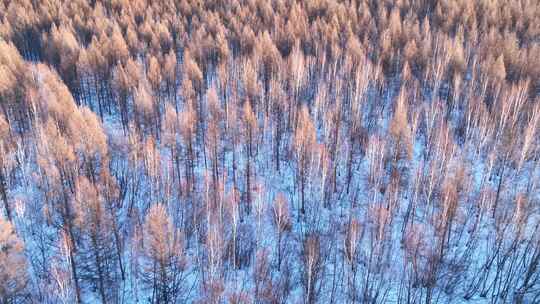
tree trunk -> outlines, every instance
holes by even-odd
[[[2,161],[0,158],[0,195],[2,199],[7,218],[11,223],[12,221],[11,211],[8,202],[7,195],[7,191],[6,180],[2,169],[3,167],[2,165],[1,167]]]

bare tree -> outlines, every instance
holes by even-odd
[[[321,243],[320,236],[316,235],[308,235],[303,243],[302,258],[303,256],[303,270],[302,281],[304,289],[304,295],[305,303],[315,303],[317,299],[322,272],[323,262],[321,250]]]
[[[274,200],[273,211],[273,217],[277,232],[277,242],[276,246],[278,259],[277,260],[277,267],[279,271],[282,261],[282,241],[283,233],[290,229],[290,220],[288,203],[283,193],[279,193]]]

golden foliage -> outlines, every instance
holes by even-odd
[[[29,279],[27,272],[27,263],[24,251],[24,244],[17,236],[11,223],[3,219],[0,219],[0,300],[8,302],[15,301],[23,296]]]

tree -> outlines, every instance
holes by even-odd
[[[302,51],[298,42],[297,42],[294,47],[289,58],[288,67],[289,65],[288,76],[289,85],[292,90],[291,95],[291,99],[293,99],[289,103],[287,111],[290,112],[295,111],[293,110],[299,103],[300,91],[306,82],[307,74],[306,68],[307,62]]]
[[[251,205],[252,169],[253,159],[256,153],[256,148],[255,144],[256,136],[258,128],[258,123],[257,118],[251,107],[251,103],[248,100],[244,102],[243,109],[243,124],[242,124],[244,144],[244,150],[246,154],[246,167],[245,171],[246,185],[245,189],[246,197],[246,210],[249,215]]]
[[[27,289],[29,281],[27,270],[27,263],[24,251],[24,244],[17,236],[10,222],[0,219],[0,303],[20,303],[28,298],[29,294]]]
[[[79,241],[78,230],[75,224],[76,214],[71,199],[74,193],[77,174],[78,170],[84,171],[91,177],[95,175],[100,167],[95,164],[106,157],[105,137],[95,114],[83,107],[79,109],[76,105],[68,89],[54,72],[44,65],[38,64],[35,69],[38,81],[36,85],[41,93],[35,99],[32,106],[36,113],[38,124],[35,131],[37,142],[37,164],[41,171],[41,184],[40,191],[44,191],[45,201],[50,209],[54,227],[66,235],[68,247],[68,257],[77,303],[83,302],[80,278],[80,262],[77,258]]]
[[[10,149],[10,145],[9,140],[11,136],[9,126],[2,114],[0,114],[0,196],[2,200],[3,204],[4,210],[9,221],[12,221],[11,209],[8,202],[7,193],[8,188],[7,183],[6,175],[4,173],[6,169],[6,156]]]
[[[273,290],[271,275],[271,269],[268,255],[268,250],[262,249],[257,252],[255,258],[254,274],[254,278],[255,286],[254,295],[255,301],[266,301],[270,302],[275,299],[275,296],[272,294]]]
[[[350,274],[348,277],[349,292],[351,293],[353,304],[356,300],[357,289],[356,284],[357,264],[358,254],[357,250],[359,246],[359,242],[361,238],[362,228],[359,222],[355,219],[351,219],[348,224],[346,228],[345,241],[344,243],[345,255],[346,260],[349,264],[351,269]]]
[[[288,203],[285,197],[282,193],[278,193],[274,200],[273,209],[273,218],[276,228],[278,236],[277,245],[277,252],[278,256],[277,265],[278,271],[281,267],[282,255],[282,235],[286,230],[290,229],[290,225],[289,210]]]
[[[134,97],[134,103],[135,121],[138,128],[144,135],[150,133],[157,137],[158,125],[156,120],[158,115],[155,111],[156,100],[154,100],[147,83],[140,83],[135,92]]]
[[[237,266],[237,232],[238,228],[239,210],[239,206],[240,198],[238,192],[234,188],[230,194],[229,194],[226,202],[227,204],[227,212],[230,217],[230,221],[232,225],[232,235],[233,233],[232,250],[233,254],[232,255],[233,266],[236,270]]]
[[[272,40],[268,32],[265,31],[260,37],[259,35],[258,41],[256,45],[256,49],[261,59],[263,75],[264,98],[267,100],[270,87],[270,82],[273,74],[277,73],[281,60],[281,56],[278,50]],[[268,107],[266,107],[266,111],[268,111]],[[301,77],[300,75],[296,77]]]
[[[412,144],[413,140],[408,120],[408,108],[405,97],[405,92],[402,91],[397,100],[393,118],[390,122],[389,132],[392,138],[389,159],[391,165],[391,169],[394,173],[395,176],[399,177],[398,182],[402,181],[404,177],[401,176],[406,172],[406,161],[412,158]]]
[[[133,95],[138,82],[138,78],[140,74],[139,68],[135,62],[130,59],[124,64],[117,64],[113,70],[113,74],[112,85],[119,104],[120,114],[124,130],[128,127],[129,119],[129,100]]]
[[[111,216],[115,216],[109,213],[105,204],[109,203],[98,192],[94,185],[89,182],[87,178],[83,177],[79,177],[77,184],[77,191],[74,204],[77,210],[77,216],[76,223],[81,232],[81,240],[78,254],[81,262],[81,278],[90,283],[94,290],[97,290],[102,303],[115,303],[118,291],[118,262],[115,252],[115,242],[113,230],[114,228]]]
[[[170,104],[166,104],[164,114],[162,127],[161,134],[161,144],[167,148],[170,152],[171,168],[176,168],[176,173],[175,178],[177,179],[180,190],[181,188],[181,170],[180,168],[181,164],[180,160],[181,156],[180,154],[181,152],[179,143],[179,139],[180,129],[179,124],[180,120],[176,111]]]
[[[28,120],[29,109],[25,106],[24,100],[26,84],[28,83],[30,78],[29,68],[13,44],[0,39],[0,108],[5,119],[13,127],[17,126],[22,131],[27,130],[30,123]]]
[[[158,60],[155,56],[151,56],[148,60],[147,67],[147,75],[148,81],[153,92],[154,92],[156,101],[155,106],[155,110],[157,116],[160,112],[161,94],[161,85],[163,77],[162,74],[162,68]]]
[[[530,118],[528,122],[525,130],[521,152],[519,155],[518,170],[521,169],[524,162],[528,157],[527,157],[535,148],[533,145],[534,138],[536,137],[538,126],[540,122],[540,104],[536,103],[536,104],[533,108],[530,113]]]
[[[261,92],[261,84],[258,75],[257,70],[255,69],[253,61],[249,59],[243,62],[243,69],[242,80],[245,94],[247,98],[251,104],[250,106],[256,111],[258,110],[258,105],[260,105],[260,98],[263,92]]]
[[[124,38],[122,34],[121,30],[117,24],[113,27],[112,33],[109,42],[109,52],[111,56],[111,63],[121,62],[125,62],[129,57],[129,52],[128,47]]]
[[[195,110],[197,114],[197,121],[202,125],[203,119],[203,109],[201,100],[203,91],[203,74],[198,65],[196,61],[193,59],[188,49],[184,53],[183,68],[184,76],[182,85],[183,89],[184,101],[192,101]]]
[[[281,159],[280,154],[282,149],[281,145],[285,132],[286,127],[284,124],[284,117],[286,114],[287,105],[291,103],[287,101],[287,95],[282,87],[281,83],[275,78],[271,85],[271,94],[270,99],[271,109],[271,120],[273,124],[274,128],[274,142],[273,153],[275,156],[275,170],[279,172],[280,170],[280,163]]]
[[[194,140],[197,127],[196,113],[193,108],[191,102],[187,102],[185,105],[185,109],[180,113],[180,122],[179,129],[183,144],[186,146],[185,153],[186,155],[185,160],[186,158],[185,164],[186,168],[185,173],[189,191],[195,190],[195,167],[197,161],[195,151],[195,144]]]
[[[304,288],[305,303],[316,303],[321,276],[321,273],[323,265],[323,260],[321,256],[321,241],[319,235],[313,234],[306,237],[304,241],[302,251],[303,265],[302,281]]]
[[[504,60],[504,55],[500,55],[495,61],[492,66],[489,72],[494,81],[498,82],[503,81],[506,77],[506,70]]]
[[[176,91],[177,89],[177,59],[175,54],[172,49],[165,57],[162,73],[166,83],[166,89],[169,100],[173,101],[176,110],[178,111],[178,103]]]
[[[57,27],[53,24],[50,34],[45,41],[45,53],[47,57],[49,57],[50,62],[56,66],[62,78],[68,86],[75,92],[75,96],[77,96],[79,91],[76,85],[78,84],[77,79],[77,72],[76,65],[80,50],[80,46],[71,28],[64,26]]]
[[[164,206],[160,204],[154,204],[149,210],[145,220],[143,231],[143,242],[144,246],[141,266],[142,268],[143,282],[147,289],[151,291],[151,303],[174,303],[180,300],[184,290],[185,276],[184,272],[187,266],[187,262],[183,252],[184,245],[183,234],[173,226],[172,222],[168,215]]]
[[[207,104],[209,117],[205,137],[206,148],[210,155],[210,159],[212,163],[212,175],[213,183],[217,185],[219,178],[219,159],[221,147],[221,123],[223,118],[223,114],[219,102],[216,90],[214,86],[211,86],[207,93]]]
[[[316,135],[315,128],[311,119],[310,115],[306,106],[303,106],[300,112],[298,122],[298,126],[296,129],[294,136],[294,148],[297,164],[297,180],[300,187],[301,201],[301,213],[305,214],[305,189],[308,178],[316,141]]]
[[[85,56],[79,58],[78,67],[80,69],[92,77],[92,86],[97,96],[98,108],[98,113],[101,119],[102,117],[103,119],[106,94],[104,88],[105,81],[107,78],[107,60],[101,46],[101,43],[95,35],[85,52]]]

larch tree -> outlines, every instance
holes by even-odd
[[[246,206],[246,211],[249,215],[251,208],[251,198],[252,184],[254,179],[252,175],[252,166],[256,152],[256,135],[258,132],[258,123],[257,118],[255,114],[252,109],[250,101],[246,100],[244,103],[242,111],[243,119],[242,123],[243,139],[245,155],[246,159],[245,178],[246,183],[245,184]]]
[[[37,83],[40,94],[35,101],[34,107],[37,111],[39,119],[41,125],[36,128],[37,148],[37,164],[41,171],[42,190],[45,194],[46,200],[50,205],[53,214],[54,224],[59,230],[66,234],[69,246],[68,255],[70,268],[76,296],[76,302],[82,302],[82,295],[80,281],[80,263],[76,257],[78,246],[78,237],[77,228],[74,221],[76,214],[70,199],[75,187],[76,172],[80,169],[85,169],[83,160],[85,156],[91,157],[94,152],[100,151],[103,146],[103,137],[99,132],[96,137],[88,137],[86,125],[89,124],[92,128],[96,126],[96,119],[85,120],[93,115],[84,115],[77,107],[66,86],[62,83],[57,75],[44,65],[37,65],[36,72],[42,81]],[[95,138],[99,141],[91,141]],[[82,124],[86,128],[81,128]]]
[[[80,68],[85,70],[91,77],[91,87],[95,92],[98,105],[98,113],[101,119],[104,115],[106,95],[104,91],[104,83],[106,79],[106,71],[107,61],[100,44],[101,43],[98,38],[94,36],[91,43],[87,48],[85,54],[86,52],[86,61],[79,62]]]
[[[314,150],[315,145],[317,141],[315,128],[307,107],[303,106],[299,113],[298,126],[294,134],[294,150],[297,163],[297,168],[296,172],[297,184],[300,188],[301,204],[301,213],[305,214],[305,200],[306,184],[309,178]]]
[[[182,141],[185,146],[185,166],[186,168],[185,173],[189,191],[195,190],[195,168],[197,161],[195,147],[195,139],[197,127],[197,118],[196,113],[193,107],[191,102],[186,102],[185,107],[180,114],[180,123],[179,128]]]
[[[244,93],[251,104],[251,106],[255,112],[259,110],[260,99],[264,92],[262,90],[262,85],[259,79],[257,71],[252,60],[248,59],[243,62],[242,78],[242,82],[244,90]]]
[[[290,70],[288,71],[289,75],[288,75],[292,90],[292,96],[296,104],[298,102],[299,92],[302,87],[306,81],[306,60],[303,52],[301,49],[299,42],[297,42],[294,47],[290,56],[288,59],[288,65]]]
[[[26,85],[29,75],[29,68],[26,64],[14,45],[3,40],[0,40],[0,108],[5,119],[13,126],[18,126],[22,130],[27,129],[29,125],[28,116],[28,110],[24,105],[23,98]]]
[[[165,208],[162,204],[154,204],[149,210],[145,220],[143,231],[143,242],[144,246],[141,267],[144,286],[151,292],[151,303],[172,303],[182,300],[181,296],[185,290],[185,271],[187,264],[183,251],[184,242],[183,235],[179,230],[175,228]]]
[[[11,150],[10,137],[11,137],[9,125],[5,119],[3,114],[0,114],[0,197],[3,203],[4,211],[9,221],[13,220],[12,219],[11,209],[8,201],[7,190],[8,192],[7,178],[5,172],[8,170],[6,169],[8,152]]]
[[[151,56],[148,60],[147,67],[147,71],[146,71],[149,84],[154,95],[154,111],[156,118],[157,128],[160,128],[161,120],[162,97],[161,90],[163,76],[162,75],[162,68],[158,60],[155,56]]]
[[[228,107],[228,113],[226,122],[227,138],[227,142],[231,145],[232,163],[232,177],[233,187],[238,190],[237,175],[237,165],[238,161],[237,152],[237,147],[241,142],[241,123],[237,120],[239,113],[238,113],[236,101],[232,99]]]
[[[109,53],[111,56],[111,63],[121,62],[125,62],[129,57],[129,52],[128,47],[125,40],[120,27],[116,23],[113,27],[111,35],[109,42]]]
[[[202,102],[203,86],[203,74],[197,63],[193,58],[189,50],[186,50],[184,53],[182,70],[184,75],[182,86],[184,91],[184,95],[185,101],[187,96],[192,97],[191,101],[197,114],[197,120],[201,125],[204,118]],[[189,101],[190,99],[186,100]]]
[[[409,160],[412,156],[412,146],[413,140],[410,127],[408,120],[408,107],[405,93],[403,90],[396,101],[396,105],[392,119],[389,126],[389,133],[392,139],[392,143],[389,159],[392,166],[392,170],[398,170],[400,175],[404,173],[403,171],[404,161]]]
[[[177,88],[177,80],[178,76],[177,67],[177,59],[175,54],[172,49],[165,57],[163,66],[162,71],[166,86],[166,90],[169,101],[173,102],[176,110],[178,111]]]
[[[123,64],[117,64],[113,70],[113,74],[112,85],[115,91],[119,105],[120,115],[121,120],[124,130],[128,127],[129,121],[129,98],[132,96],[137,85],[137,80],[136,76],[132,75],[133,71],[133,68],[130,69],[129,65],[133,65],[133,62],[128,61],[125,68]]]
[[[88,108],[83,106],[78,108],[78,113],[72,118],[72,128],[77,131],[76,135],[78,139],[74,144],[75,150],[80,156],[80,167],[91,180],[95,183],[101,172],[107,169],[109,159],[107,141],[107,137],[100,121],[96,114]]]
[[[279,172],[280,170],[281,154],[283,138],[285,137],[286,127],[284,123],[285,114],[288,103],[287,95],[281,84],[277,79],[273,79],[271,83],[270,103],[271,107],[271,113],[270,117],[274,128],[273,133],[273,140],[274,144],[273,151],[274,156],[275,170]]]
[[[12,224],[4,219],[0,219],[0,301],[3,303],[22,303],[28,298],[29,294],[28,285],[29,281],[27,261],[24,252],[24,243],[16,234]]]
[[[75,222],[81,232],[81,240],[78,254],[81,262],[81,278],[85,281],[89,282],[93,290],[97,290],[97,293],[102,303],[114,303],[118,294],[118,261],[115,252],[115,244],[114,233],[111,233],[114,228],[112,222],[111,214],[107,210],[105,199],[98,192],[94,185],[87,179],[83,177],[79,177],[76,186],[77,190],[74,205],[77,211],[77,217]]]
[[[206,148],[208,151],[212,165],[212,175],[213,183],[217,185],[219,178],[219,158],[221,154],[220,152],[221,148],[222,126],[223,113],[219,103],[217,92],[214,86],[209,88],[206,97],[209,117],[205,137]]]
[[[138,128],[142,134],[151,134],[157,136],[158,129],[157,118],[157,114],[155,111],[156,100],[154,98],[151,93],[147,81],[139,84],[135,91],[134,98],[134,102],[135,122]]]
[[[71,28],[64,26],[56,27],[54,24],[50,33],[45,42],[45,55],[48,56],[50,61],[57,67],[60,74],[65,83],[77,94],[79,92],[76,86],[78,83],[76,64],[77,63],[80,50],[80,46]]]
[[[493,81],[497,82],[501,82],[505,79],[507,75],[504,58],[504,54],[497,57],[497,58],[491,66],[489,70],[489,76],[493,78]]]
[[[276,74],[280,66],[281,60],[281,55],[275,45],[271,38],[269,33],[265,31],[258,39],[256,46],[257,53],[260,56],[263,79],[262,78],[263,86],[263,92],[265,100],[265,105],[268,105],[268,95],[270,88],[270,83],[272,75]],[[265,106],[266,113],[268,113],[268,106]]]
[[[175,169],[176,173],[175,177],[181,190],[181,165],[180,161],[181,157],[181,148],[179,144],[180,126],[180,120],[178,114],[173,106],[168,103],[165,106],[162,128],[161,133],[161,144],[165,146],[170,152],[171,167]]]

